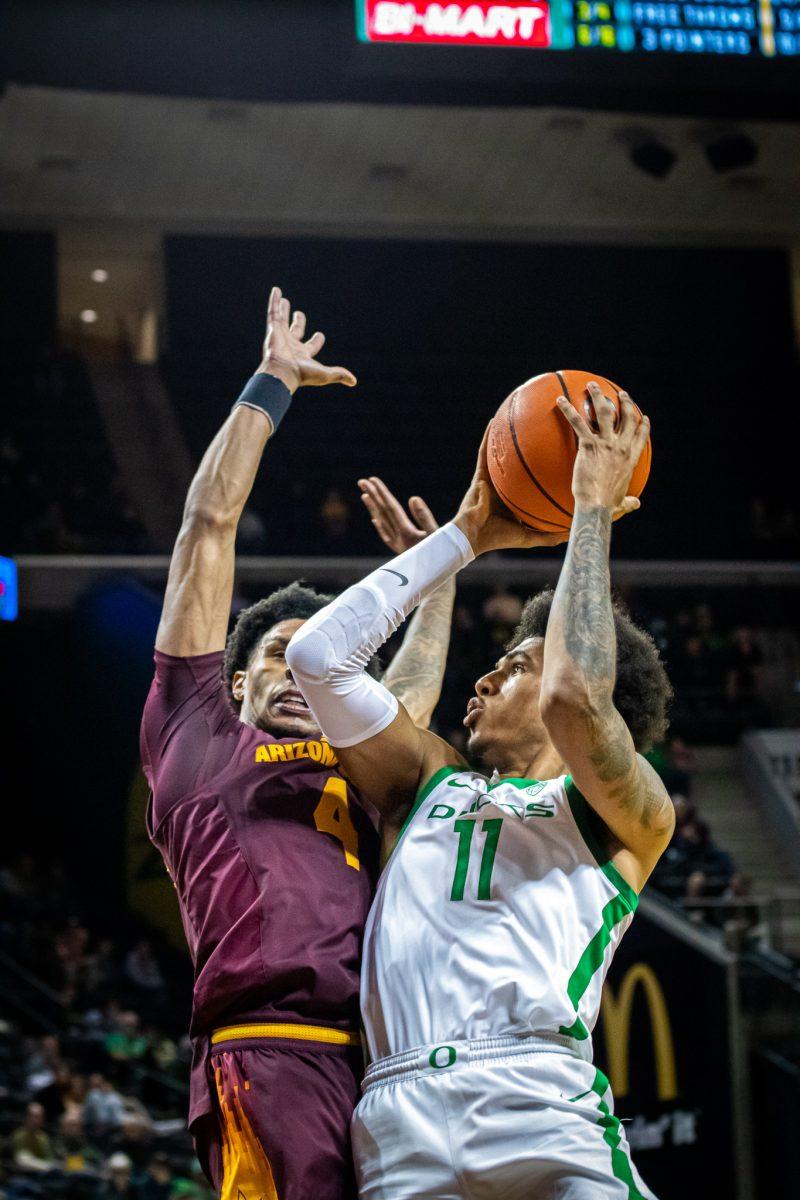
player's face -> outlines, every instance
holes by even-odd
[[[287,619],[276,624],[266,633],[251,657],[247,670],[233,677],[234,694],[242,703],[242,720],[278,737],[306,738],[319,736],[319,730],[286,665],[285,650],[293,635],[305,622],[300,619]]]
[[[531,637],[499,660],[495,669],[482,676],[475,684],[475,695],[470,699],[464,724],[468,731],[468,751],[494,766],[507,759],[507,752],[539,747],[547,735],[540,714],[539,704],[543,662],[544,639]]]

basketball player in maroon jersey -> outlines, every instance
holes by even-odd
[[[272,289],[263,361],[203,458],[190,489],[172,560],[156,645],[154,678],[142,720],[141,753],[151,792],[147,825],[175,886],[195,970],[191,1032],[194,1046],[189,1121],[200,1160],[223,1200],[341,1200],[356,1196],[348,1132],[362,1071],[358,1007],[361,942],[375,877],[378,836],[286,668],[284,650],[296,629],[330,599],[294,583],[243,611],[225,646],[233,587],[235,531],[267,442],[298,387],[357,382],[350,372],[316,362],[323,334],[304,341],[305,317]],[[439,696],[454,591],[445,589],[420,609],[384,681],[425,725]],[[411,505],[422,529],[415,528],[379,480],[366,480],[361,492],[379,533],[395,551],[406,548],[436,525],[420,500]]]

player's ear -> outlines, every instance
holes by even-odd
[[[241,703],[244,698],[246,672],[240,670],[235,672],[233,675],[231,684],[233,697],[237,702]]]

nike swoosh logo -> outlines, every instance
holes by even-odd
[[[408,583],[408,579],[403,575],[399,572],[389,568],[381,568],[380,570],[390,573],[396,576],[400,581],[400,586],[406,586]]]

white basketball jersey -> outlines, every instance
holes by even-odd
[[[614,952],[634,913],[638,895],[616,870],[592,833],[586,803],[568,776],[543,782],[510,778],[491,783],[484,776],[456,767],[445,767],[422,787],[380,881],[365,933],[361,1002],[370,1055],[373,1060],[431,1044],[529,1033],[556,1032],[577,1040],[582,1056],[591,1057],[591,1031],[598,1017],[603,981]]]

